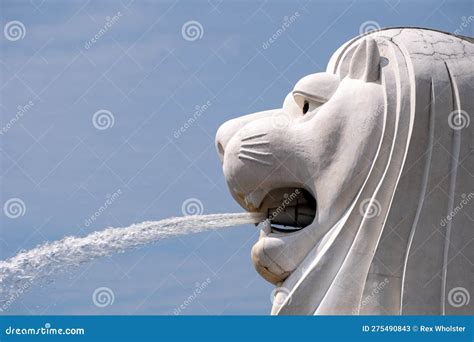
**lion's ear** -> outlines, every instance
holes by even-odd
[[[373,38],[368,37],[361,42],[354,53],[351,60],[350,64],[349,73],[349,77],[353,79],[360,79],[367,82],[371,82],[375,81],[379,79],[380,60],[380,56],[378,48],[376,43]]]

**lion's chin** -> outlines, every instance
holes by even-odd
[[[259,239],[252,248],[251,253],[252,261],[256,270],[264,279],[273,284],[279,285],[292,274],[303,261],[308,252],[314,244],[313,240],[311,237],[311,232],[317,224],[313,222],[312,224],[303,229],[288,233],[274,232],[269,221],[265,221],[262,225]]]
[[[292,269],[285,268],[278,260],[274,260],[270,255],[275,253],[279,255],[280,251],[284,250],[284,242],[280,239],[261,235],[256,244],[252,247],[251,254],[253,264],[258,273],[267,281],[275,285],[284,281],[291,273]]]

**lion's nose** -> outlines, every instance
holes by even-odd
[[[222,163],[223,161],[226,148],[227,145],[230,140],[241,127],[237,120],[234,119],[226,122],[220,126],[216,134],[215,143],[218,155]]]
[[[257,120],[267,118],[278,110],[267,110],[269,111],[260,112],[233,119],[226,122],[220,126],[216,134],[215,144],[220,159],[223,163],[226,148],[227,144],[236,133],[247,125],[253,123],[253,124],[257,123]]]

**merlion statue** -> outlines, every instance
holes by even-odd
[[[247,115],[224,123],[217,132],[216,143],[230,192],[237,202],[248,211],[264,212],[268,217],[251,252],[252,260],[258,273],[276,286],[272,314],[287,315],[403,315],[474,314],[474,201],[474,124],[470,122],[474,114],[474,39],[433,30],[416,28],[390,28],[362,35],[347,42],[334,53],[325,72],[309,75],[298,81],[280,108]]]

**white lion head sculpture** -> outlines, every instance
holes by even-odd
[[[259,274],[277,287],[272,314],[473,314],[474,304],[468,297],[473,294],[474,232],[474,168],[474,124],[468,125],[474,110],[474,45],[470,39],[436,31],[412,28],[395,28],[375,32],[350,40],[334,53],[325,72],[309,75],[298,81],[280,108],[248,115],[224,123],[218,130],[216,142],[229,188],[236,201],[246,210],[265,212],[269,218],[263,225],[258,242],[252,247],[252,260]],[[459,306],[460,292],[466,300]]]

